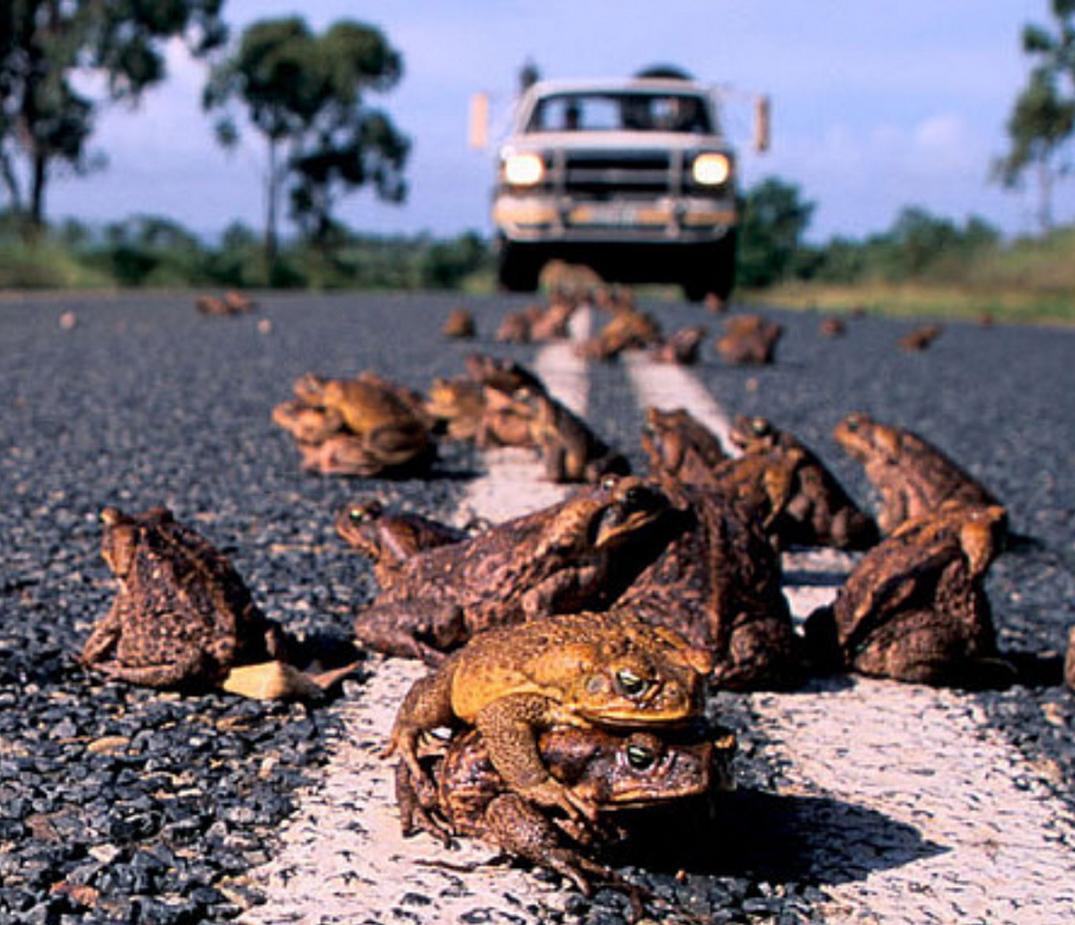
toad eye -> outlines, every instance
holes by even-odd
[[[359,524],[367,522],[370,518],[370,514],[366,509],[360,508],[352,508],[349,512],[349,518],[352,523]]]
[[[754,418],[751,423],[752,430],[756,435],[761,436],[768,434],[770,429],[769,422],[763,418]]]
[[[846,419],[845,424],[847,430],[853,433],[857,432],[859,429],[859,421],[856,417],[853,417]]]
[[[652,749],[637,744],[627,745],[626,754],[628,763],[635,770],[643,771],[651,767],[654,763],[656,759],[656,755]]]
[[[629,697],[633,698],[640,697],[650,686],[649,682],[638,675],[629,669],[622,669],[617,671],[615,676],[618,687],[622,693]]]
[[[612,490],[616,485],[618,480],[615,475],[608,475],[603,478],[601,482],[601,488],[605,490]]]

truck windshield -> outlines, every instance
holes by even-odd
[[[667,131],[693,133],[713,133],[713,127],[705,101],[696,94],[656,93],[588,93],[557,93],[542,97],[535,106],[526,127],[526,132],[565,131]]]

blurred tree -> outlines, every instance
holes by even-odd
[[[795,185],[770,176],[746,192],[739,229],[736,278],[738,285],[749,288],[766,286],[788,276],[792,271],[795,259],[801,248],[801,240],[812,215],[814,204],[802,201],[799,188]]]
[[[105,101],[137,100],[142,92],[165,77],[162,43],[170,37],[181,36],[194,54],[203,54],[223,41],[227,32],[219,14],[223,0],[108,0],[4,0],[0,5],[0,183],[12,210],[28,218],[33,228],[42,226],[47,183],[57,167],[64,165],[80,175],[103,162],[86,151],[97,111]],[[105,77],[104,92],[96,99],[71,80],[76,70],[95,70]]]
[[[410,145],[383,112],[366,106],[362,95],[368,90],[387,91],[399,81],[402,71],[402,58],[377,28],[352,21],[339,21],[320,36],[312,34],[302,18],[291,17],[255,22],[244,31],[233,54],[214,68],[203,95],[204,108],[223,112],[216,122],[217,136],[226,147],[236,144],[240,134],[234,106],[241,103],[251,124],[267,141],[265,250],[271,266],[278,250],[277,223],[280,196],[286,185],[293,217],[310,240],[326,245],[339,232],[330,210],[341,194],[369,183],[379,198],[399,202],[407,191],[402,171]]]
[[[1075,132],[1075,0],[1051,0],[1051,12],[1054,20],[1055,34],[1042,26],[1031,24],[1024,27],[1022,38],[1023,50],[1036,62],[1027,85],[1017,97],[1007,124],[1010,146],[1008,153],[993,164],[994,176],[1007,186],[1017,186],[1028,168],[1035,168],[1039,189],[1039,221],[1044,231],[1052,226],[1052,190],[1055,179],[1070,170],[1070,163],[1063,159],[1064,148]]]

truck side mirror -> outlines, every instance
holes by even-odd
[[[770,109],[770,100],[768,96],[760,95],[755,98],[754,111],[754,128],[753,147],[755,151],[762,153],[769,150],[771,138],[770,133],[771,114]]]
[[[487,147],[488,143],[489,115],[489,98],[486,92],[476,92],[470,96],[468,123],[468,145],[474,149],[483,149]]]

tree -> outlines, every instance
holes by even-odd
[[[1055,178],[1067,172],[1069,165],[1063,158],[1064,149],[1075,130],[1075,0],[1052,0],[1051,10],[1056,26],[1056,35],[1037,25],[1026,25],[1022,35],[1023,50],[1037,62],[1031,72],[1028,83],[1017,98],[1007,124],[1007,129],[1011,144],[1008,153],[993,164],[994,175],[1006,186],[1017,186],[1028,168],[1035,168],[1039,189],[1039,220],[1043,230],[1048,230],[1052,223],[1052,190]]]
[[[81,174],[103,163],[86,149],[99,107],[108,102],[137,100],[144,90],[165,77],[162,47],[166,39],[180,35],[194,54],[202,54],[223,42],[226,32],[219,14],[223,0],[163,0],[151,3],[140,0],[6,0],[0,6],[0,184],[13,211],[27,217],[34,228],[43,224],[47,183],[60,166]],[[76,87],[71,78],[76,69],[95,69],[107,78],[103,94],[97,99]]]
[[[796,257],[801,248],[801,240],[813,213],[814,204],[802,201],[798,186],[771,176],[747,191],[742,211],[743,215],[739,230],[737,265],[737,283],[744,287],[759,287],[768,285],[790,274]]]
[[[402,172],[410,146],[385,113],[364,104],[366,91],[388,91],[400,80],[403,60],[377,28],[352,21],[339,21],[320,36],[312,34],[302,18],[289,17],[255,22],[244,31],[235,52],[213,69],[203,97],[204,108],[223,112],[216,122],[217,136],[225,146],[234,145],[240,138],[235,104],[244,106],[249,123],[265,138],[267,149],[265,251],[271,266],[278,249],[277,227],[280,195],[287,189],[292,215],[306,235],[315,242],[326,243],[337,229],[332,217],[332,206],[343,193],[370,183],[377,196],[387,201],[401,202],[407,192]]]

